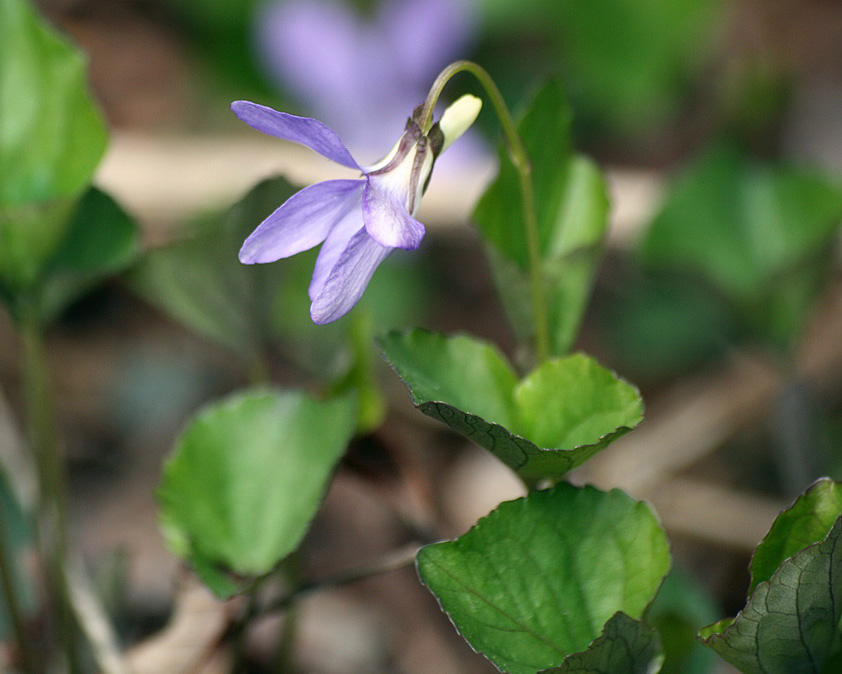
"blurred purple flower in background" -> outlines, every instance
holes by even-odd
[[[473,123],[482,105],[478,98],[466,94],[447,108],[439,121],[425,134],[416,119],[410,118],[397,144],[380,162],[368,167],[361,167],[334,131],[315,119],[295,116],[247,101],[236,101],[230,107],[240,119],[261,132],[307,146],[336,163],[362,172],[361,179],[327,180],[302,189],[266,218],[245,241],[240,252],[240,261],[247,264],[271,262],[294,255],[324,242],[317,259],[309,290],[312,320],[318,324],[332,322],[346,314],[359,300],[376,268],[394,248],[416,249],[425,234],[424,226],[414,218],[436,158]]]
[[[372,17],[363,19],[344,3],[330,0],[274,0],[262,6],[256,17],[259,54],[271,76],[318,117],[335,128],[352,148],[364,151],[383,147],[400,132],[397,122],[426,97],[427,90],[440,70],[453,60],[464,57],[473,37],[474,25],[474,0],[384,0]]]

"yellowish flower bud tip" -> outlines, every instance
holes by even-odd
[[[443,152],[471,126],[477,117],[482,107],[482,101],[477,97],[467,93],[446,108],[439,122],[440,127],[444,137]]]

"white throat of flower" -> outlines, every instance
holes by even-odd
[[[464,95],[447,108],[438,122],[434,124],[427,134],[423,134],[415,116],[420,110],[420,106],[408,121],[404,133],[389,153],[379,162],[363,169],[364,175],[377,179],[379,185],[394,193],[406,196],[405,204],[407,212],[414,217],[430,178],[435,159],[469,128],[477,116],[481,108],[481,100],[471,95]]]

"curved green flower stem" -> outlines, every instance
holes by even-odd
[[[453,76],[461,72],[468,72],[476,78],[485,90],[499,120],[509,157],[518,174],[521,196],[523,221],[527,243],[532,311],[535,330],[535,351],[539,362],[545,361],[550,355],[550,344],[546,300],[541,270],[541,261],[534,193],[531,172],[531,163],[514,121],[499,90],[488,72],[477,64],[469,61],[458,61],[449,65],[437,76],[423,105],[419,118],[422,129],[425,133],[431,128],[434,108],[445,85]]]
[[[67,562],[67,525],[66,494],[63,459],[60,452],[49,381],[41,324],[33,307],[28,305],[21,310],[19,326],[23,349],[22,374],[29,444],[36,457],[40,482],[40,515],[38,524],[41,552],[55,599],[54,603],[62,649],[71,672],[80,672],[73,613],[64,570]]]

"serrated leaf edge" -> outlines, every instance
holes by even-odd
[[[634,390],[641,402],[640,422],[632,426],[620,426],[602,435],[593,442],[568,448],[562,447],[541,447],[525,437],[511,431],[501,424],[487,420],[476,414],[462,410],[443,400],[422,400],[415,395],[411,387],[402,376],[398,368],[385,351],[384,340],[391,336],[406,337],[417,332],[440,336],[446,339],[465,337],[475,340],[473,336],[460,332],[451,334],[420,328],[414,328],[407,330],[394,330],[376,339],[381,355],[402,382],[408,393],[413,406],[426,415],[450,426],[442,414],[432,415],[428,410],[441,408],[457,410],[471,421],[477,420],[488,426],[502,431],[522,451],[524,458],[523,462],[514,466],[506,463],[516,471],[528,463],[528,450],[534,450],[536,454],[546,453],[561,454],[568,454],[607,445],[622,436],[638,427],[644,418],[645,404],[638,388],[614,371],[597,363],[602,368],[611,374],[616,381]],[[495,349],[512,372],[517,376],[508,360],[494,345],[483,341],[485,345]],[[518,383],[522,383],[527,376],[518,378]],[[469,438],[473,442],[484,447],[481,443]],[[522,448],[524,442],[528,447]],[[493,453],[494,449],[486,448]]]
[[[700,629],[697,638],[707,646],[711,646],[711,641],[718,638],[724,639],[724,636],[735,628],[735,624],[747,609],[762,586],[768,587],[782,573],[782,569],[794,559],[806,553],[810,550],[826,543],[837,528],[841,530],[837,537],[842,544],[842,514],[840,514],[824,538],[809,545],[782,561],[768,581],[763,581],[758,584],[747,598],[745,606],[733,618],[725,617]],[[701,636],[703,632],[729,620],[731,622],[720,632],[711,633],[708,637]]]
[[[512,432],[500,424],[488,421],[478,415],[467,412],[443,401],[427,401],[420,403],[413,399],[413,405],[426,415],[441,421],[449,426],[442,415],[435,416],[428,411],[433,408],[437,410],[443,408],[457,410],[467,418],[478,420],[486,425],[500,430],[510,438],[519,449],[524,442],[528,447],[523,451],[524,458],[523,463],[511,467],[517,469],[525,465],[528,461],[528,450],[534,450],[538,454],[542,453],[567,454],[598,447],[609,441],[613,441],[637,427],[620,426],[598,438],[595,442],[571,447],[548,448],[537,445],[527,438]],[[473,442],[485,447],[475,440],[469,438]],[[493,453],[494,449],[486,448]]]
[[[449,612],[445,609],[440,598],[424,579],[419,564],[420,557],[427,549],[441,544],[458,543],[463,537],[472,532],[486,529],[491,521],[498,516],[501,506],[527,500],[531,494],[527,494],[520,497],[500,502],[492,511],[482,517],[466,532],[453,538],[441,540],[423,546],[416,555],[414,564],[417,577],[433,596],[441,612],[445,615],[452,626],[474,652],[483,657],[501,672],[506,671],[501,668],[486,654],[476,648],[457,625]],[[621,489],[616,487],[609,490],[603,490],[593,485],[586,484],[581,486],[568,485],[577,490],[591,490],[601,493],[606,496],[618,494],[632,501],[636,508],[643,508],[648,511],[659,528],[664,531],[663,525],[658,514],[649,502],[637,499],[633,497]],[[662,577],[650,600],[642,610],[640,618],[634,618],[620,609],[610,619],[617,613],[622,613],[634,620],[643,622],[643,617],[657,596],[669,572],[671,565],[671,543],[665,536],[668,554],[670,558],[669,567]],[[606,621],[592,641],[588,643],[588,648],[603,635]],[[547,669],[552,669],[562,665],[563,661],[558,665],[550,665]],[[564,654],[565,659],[576,652]],[[536,674],[541,674],[542,670],[536,670]]]

